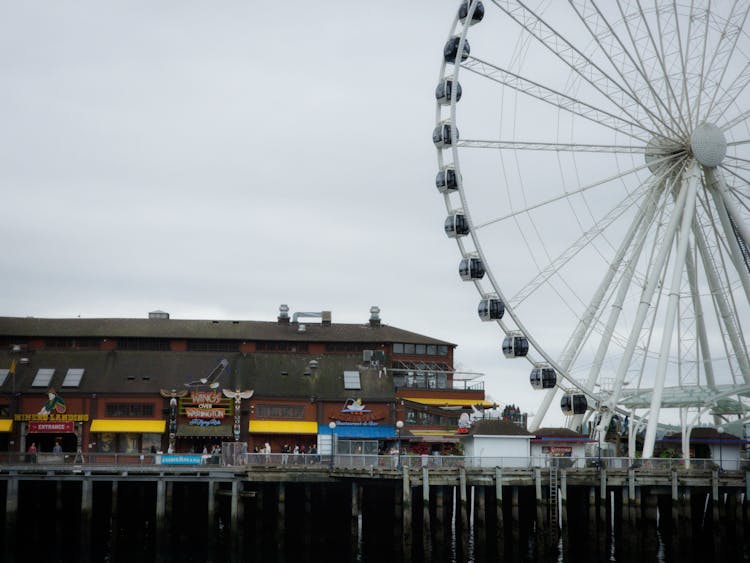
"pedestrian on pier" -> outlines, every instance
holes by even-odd
[[[29,456],[29,460],[32,464],[37,462],[37,448],[35,442],[34,443],[33,441],[28,450]]]

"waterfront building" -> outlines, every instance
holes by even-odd
[[[333,323],[330,311],[291,314],[283,304],[275,321],[202,320],[173,319],[164,311],[154,311],[145,318],[61,319],[0,317],[0,451],[27,451],[32,442],[40,452],[52,452],[57,443],[64,452],[136,454],[146,452],[209,452],[222,443],[236,441],[247,445],[248,452],[269,448],[279,454],[284,446],[308,453],[340,445],[340,451],[376,446],[379,452],[403,440],[404,450],[444,452],[458,441],[459,416],[487,406],[482,379],[476,374],[461,375],[452,367],[455,344],[381,323],[378,307],[372,307],[368,321],[357,324]]]

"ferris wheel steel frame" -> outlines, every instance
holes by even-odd
[[[436,101],[436,129],[450,134],[436,143],[439,170],[455,169],[456,190],[442,192],[449,216],[460,212],[468,223],[468,236],[454,235],[462,258],[479,257],[486,277],[471,280],[482,299],[497,298],[504,303],[505,316],[495,320],[504,334],[522,334],[530,344],[527,359],[532,365],[549,364],[560,379],[542,398],[530,430],[538,429],[558,391],[581,393],[591,401],[585,416],[597,415],[596,434],[601,444],[614,415],[631,416],[629,452],[633,456],[636,430],[645,426],[642,457],[653,456],[662,409],[678,409],[684,456],[692,428],[708,413],[717,425],[731,415],[741,422],[750,418],[750,356],[745,338],[750,322],[744,315],[750,302],[750,132],[750,111],[742,108],[742,96],[750,83],[750,41],[746,32],[750,4],[737,1],[718,7],[696,0],[688,5],[657,2],[645,9],[640,1],[617,0],[603,8],[594,1],[570,0],[568,17],[585,41],[584,47],[523,1],[463,1],[447,36],[454,48],[453,61],[446,56],[440,68],[439,84],[450,82],[447,98]],[[471,151],[495,151],[499,154],[544,153],[580,155],[643,156],[623,170],[617,160],[617,172],[561,192],[474,223],[469,197],[474,186],[465,186],[460,161]],[[593,221],[555,254],[544,249],[546,264],[532,257],[537,273],[508,298],[478,235],[484,229],[522,218],[561,202],[568,203],[616,183],[627,188],[610,208],[596,217],[586,202]],[[549,352],[522,311],[541,287],[549,289],[565,301],[553,281],[585,251],[595,246],[614,224],[627,225],[618,245],[610,244],[611,256],[595,290],[579,301],[576,322],[558,356]],[[463,73],[526,102],[558,113],[557,139],[535,138],[536,131],[516,138],[459,138],[459,108],[472,94],[459,80]],[[520,35],[511,63],[505,65],[468,50],[472,26],[508,26]],[[518,64],[530,45],[572,76],[562,87],[528,75]],[[610,135],[615,142],[559,141],[563,118],[574,125]],[[570,427],[581,426],[581,414],[569,418]],[[604,362],[613,359],[617,368],[604,370]],[[641,181],[637,175],[648,172],[650,177]],[[635,388],[627,380],[637,375]]]

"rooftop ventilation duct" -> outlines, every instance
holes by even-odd
[[[370,309],[370,316],[369,323],[371,327],[379,327],[381,324],[381,320],[379,314],[381,309],[377,306],[372,306]]]
[[[279,324],[289,324],[290,320],[289,315],[289,307],[285,304],[281,304],[279,307],[279,315],[277,319]]]
[[[156,310],[148,313],[148,318],[151,319],[169,319],[170,317],[169,313],[160,310]]]

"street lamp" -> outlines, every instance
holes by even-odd
[[[397,435],[397,468],[401,470],[401,431],[405,423],[399,419],[396,423]]]
[[[722,453],[723,447],[723,435],[726,429],[722,426],[718,426],[717,430],[719,434],[720,450],[720,456],[719,471],[721,472],[723,469],[723,451]]]
[[[330,467],[332,470],[334,465],[335,447],[335,433],[336,423],[332,420],[328,425],[331,431],[331,456]]]

